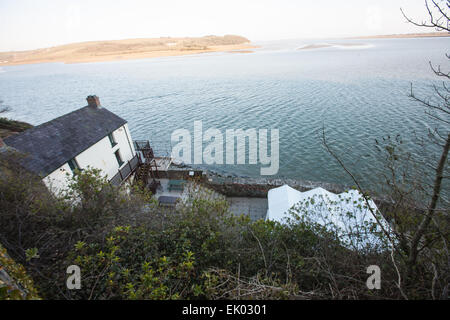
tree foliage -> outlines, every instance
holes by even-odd
[[[235,216],[229,212],[227,202],[222,199],[212,199],[197,188],[191,188],[195,193],[173,208],[160,207],[150,195],[138,189],[127,192],[110,186],[95,169],[84,170],[73,176],[69,188],[56,198],[47,192],[41,181],[16,168],[6,168],[15,162],[9,161],[3,167],[0,182],[0,205],[3,213],[0,217],[1,241],[15,260],[23,264],[43,298],[52,299],[328,299],[400,298],[395,285],[396,273],[391,263],[391,251],[372,248],[356,249],[348,247],[333,229],[312,223],[306,218],[311,211],[306,207],[294,208],[293,214],[298,216],[291,223],[285,224],[265,220],[252,221],[246,216]],[[373,264],[379,265],[383,271],[383,286],[381,290],[369,290],[366,285],[366,268]],[[75,264],[81,268],[81,290],[69,290],[66,286],[66,268]],[[353,243],[364,241],[363,237],[353,232]]]

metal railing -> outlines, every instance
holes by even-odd
[[[119,186],[122,182],[126,180],[136,171],[139,166],[141,162],[140,158],[138,154],[136,154],[133,158],[128,161],[126,165],[125,165],[120,169],[116,175],[114,175],[110,181],[111,184],[115,186]]]
[[[133,141],[135,148],[136,152],[142,156],[141,158],[143,162],[147,162],[154,158],[154,153],[152,148],[148,140],[137,140]]]
[[[136,151],[141,151],[151,149],[150,144],[148,140],[135,140],[133,141],[135,146]]]

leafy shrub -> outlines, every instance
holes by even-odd
[[[38,293],[34,287],[33,281],[27,273],[25,269],[22,265],[18,264],[8,256],[5,248],[0,245],[0,300],[30,300],[39,299]]]

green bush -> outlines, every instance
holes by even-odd
[[[251,221],[247,216],[235,216],[229,212],[227,202],[222,199],[214,199],[197,188],[192,188],[192,195],[172,209],[160,207],[150,194],[139,188],[132,188],[128,192],[111,186],[97,169],[86,169],[71,177],[69,188],[56,197],[48,193],[41,180],[20,169],[15,160],[2,157],[0,164],[0,231],[0,241],[14,260],[23,265],[31,276],[41,297],[48,299],[331,299],[346,299],[403,298],[397,287],[399,270],[404,272],[404,265],[399,257],[387,247],[351,249],[338,236],[333,228],[325,228],[306,219],[310,213],[307,205],[295,209],[293,223],[283,224],[271,221]],[[415,285],[404,287],[410,297],[428,298],[434,281],[425,274]],[[382,290],[369,290],[366,285],[367,267],[374,264],[382,268]],[[81,290],[68,290],[66,268],[71,265],[78,265],[81,270]],[[428,265],[421,261],[417,268],[421,272],[425,272]],[[365,240],[359,234],[353,241]],[[365,232],[372,232],[368,225]]]
[[[37,291],[34,287],[33,281],[27,273],[24,267],[16,262],[8,256],[5,248],[0,245],[0,300],[32,300],[39,299]]]

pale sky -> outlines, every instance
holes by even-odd
[[[434,31],[416,27],[406,23],[400,11],[400,6],[412,17],[420,20],[425,17],[424,0],[0,0],[0,51],[34,49],[74,42],[134,38],[145,38],[165,36],[177,37],[234,34],[245,36],[252,41],[259,41],[304,38],[328,38],[370,35],[422,32]]]

